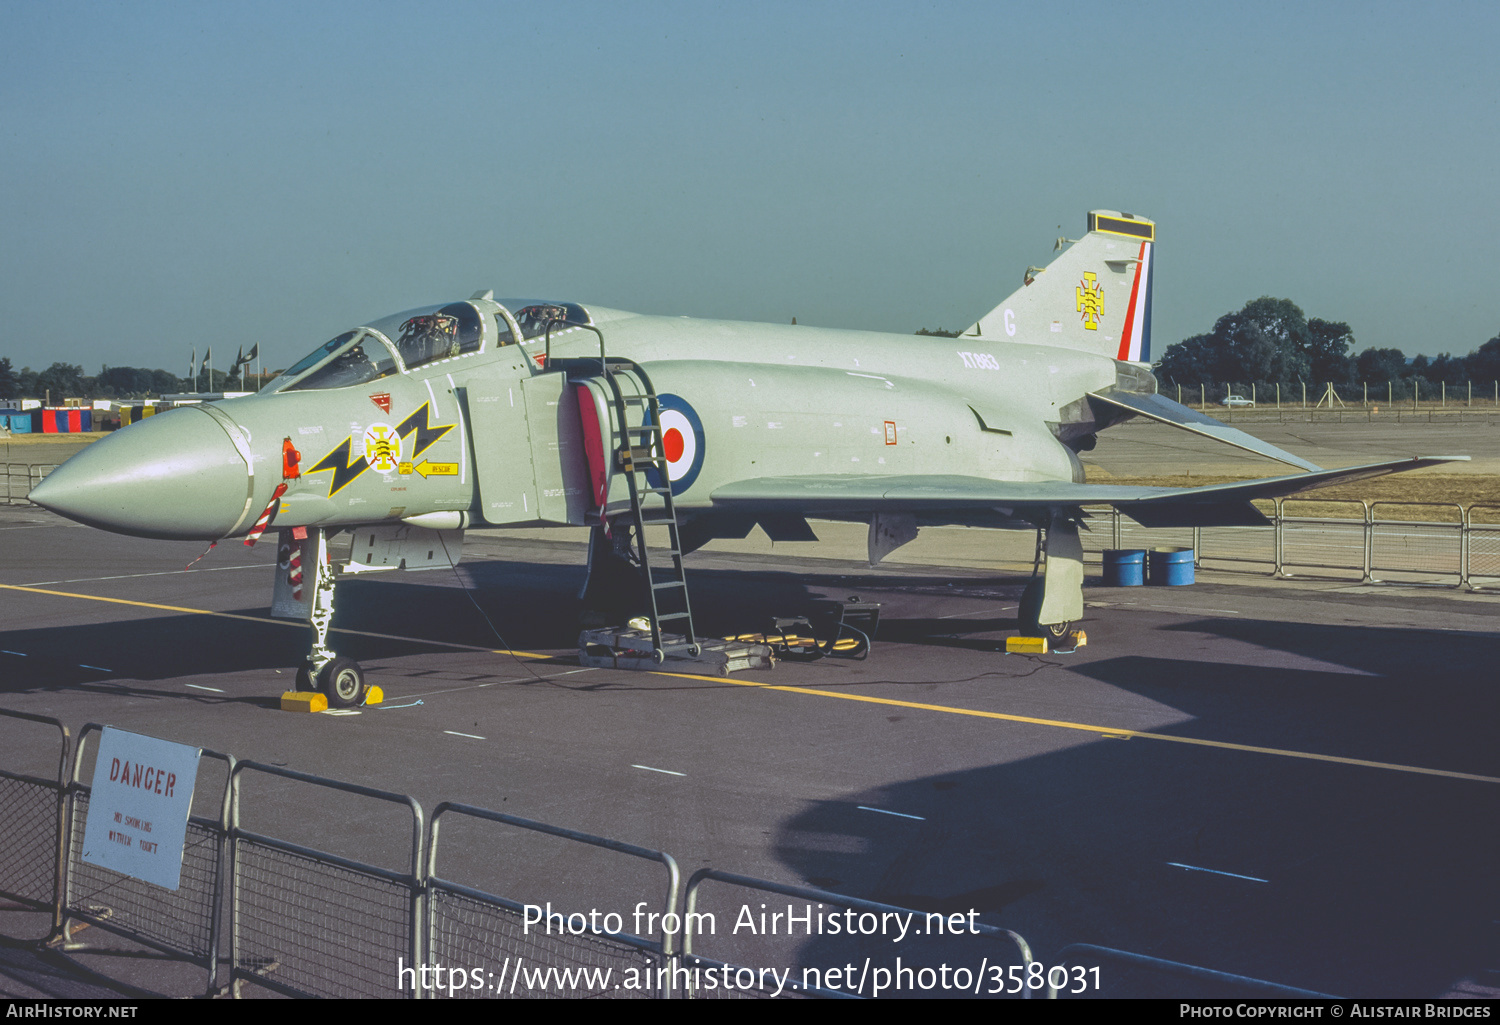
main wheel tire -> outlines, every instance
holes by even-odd
[[[329,705],[334,708],[352,708],[361,705],[365,699],[366,688],[363,670],[353,659],[337,657],[326,666],[321,675]]]
[[[308,666],[304,665],[296,670],[294,689],[299,692],[310,692],[318,689],[317,682],[314,678]]]
[[[1044,637],[1055,640],[1063,638],[1071,632],[1073,623],[1069,622],[1054,624],[1040,624],[1039,619],[1044,597],[1044,582],[1042,577],[1035,577],[1028,582],[1020,599],[1018,611],[1018,627],[1021,635],[1031,637]]]

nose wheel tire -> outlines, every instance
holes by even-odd
[[[324,669],[320,675],[330,708],[353,708],[363,704],[366,692],[366,685],[363,671],[357,662],[350,658],[336,657]]]

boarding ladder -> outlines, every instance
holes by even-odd
[[[663,657],[680,651],[694,656],[699,653],[683,564],[683,553],[666,458],[663,452],[660,403],[648,374],[639,364],[625,358],[606,359],[604,379],[609,385],[615,408],[612,451],[618,454],[618,468],[627,481],[635,533],[635,550],[651,602],[651,632],[654,649]],[[666,527],[667,547],[654,549],[648,544],[647,527]],[[664,637],[663,624],[672,624],[670,641]]]
[[[646,369],[632,360],[605,355],[603,334],[590,325],[557,320],[558,326],[587,328],[600,338],[600,357],[552,361],[550,350],[552,324],[548,326],[545,368],[568,371],[570,379],[592,378],[606,383],[612,407],[610,422],[611,435],[606,450],[627,482],[634,533],[633,549],[650,602],[650,633],[655,661],[660,662],[670,655],[681,654],[697,657],[702,649],[695,632],[683,562],[683,552],[666,457],[662,451],[661,405]],[[648,543],[647,527],[666,527],[667,546],[654,548]]]

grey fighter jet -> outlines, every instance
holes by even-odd
[[[1089,213],[1087,233],[958,338],[646,316],[566,302],[494,298],[492,292],[373,320],[320,345],[255,396],[179,408],[128,427],[74,456],[31,493],[34,502],[85,524],[143,537],[215,540],[273,530],[280,549],[272,613],[309,619],[315,639],[300,682],[325,689],[333,705],[358,704],[366,692],[362,670],[326,647],[337,577],[354,572],[447,565],[458,557],[464,527],[592,526],[589,591],[633,573],[656,655],[697,649],[681,556],[713,538],[743,537],[757,524],[776,540],[813,539],[808,517],[868,522],[872,564],[931,524],[1040,530],[1046,562],[1021,602],[1023,629],[1061,636],[1082,616],[1082,506],[1109,503],[1148,527],[1266,523],[1251,501],[1443,462],[1437,456],[1328,471],[1159,395],[1149,366],[1155,224],[1130,214],[1100,210]],[[1137,415],[1173,425],[1297,467],[1298,473],[1245,483],[1181,489],[1088,484],[1079,457],[1106,427]],[[327,539],[343,530],[355,533],[347,562],[331,563]]]

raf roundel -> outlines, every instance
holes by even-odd
[[[692,486],[701,469],[704,455],[704,440],[701,420],[691,406],[681,397],[670,394],[659,395],[662,455],[667,459],[667,474],[672,493],[677,496]],[[646,474],[653,487],[663,486],[658,473],[654,469]]]

